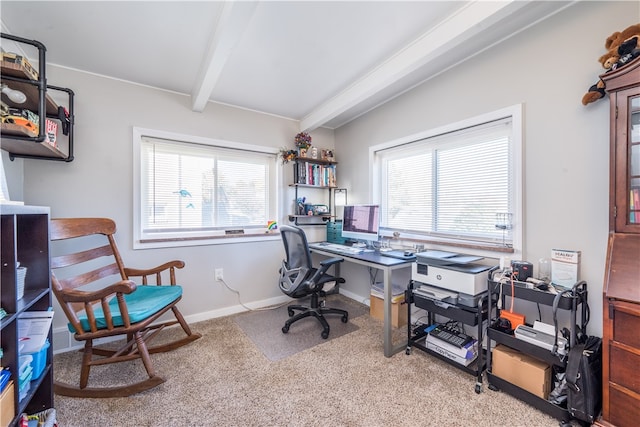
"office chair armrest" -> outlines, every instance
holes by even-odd
[[[324,260],[319,263],[320,267],[321,268],[317,269],[314,275],[306,281],[307,286],[311,289],[315,289],[317,286],[317,282],[319,278],[323,276],[330,267],[336,264],[343,262],[345,260],[342,258],[337,257]]]
[[[320,266],[325,267],[324,270],[328,269],[328,267],[341,262],[345,262],[343,258],[335,257],[336,258],[332,258],[326,259],[320,262]]]
[[[328,269],[332,266],[339,263],[343,262],[344,260],[343,258],[335,257],[334,258],[330,258],[322,261],[319,263],[320,267],[317,271],[316,273],[310,280],[316,281],[318,278],[325,274]]]

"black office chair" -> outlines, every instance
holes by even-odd
[[[282,333],[288,333],[290,326],[295,322],[306,317],[312,316],[318,319],[323,327],[322,338],[327,340],[330,330],[329,324],[323,315],[328,314],[339,314],[343,323],[348,323],[348,312],[344,310],[325,307],[323,302],[319,302],[320,297],[326,298],[327,292],[323,291],[326,283],[337,282],[331,293],[337,292],[340,283],[346,282],[343,278],[331,276],[325,272],[332,266],[345,260],[341,258],[332,258],[321,261],[319,269],[313,268],[310,251],[304,231],[300,227],[286,226],[279,226],[287,258],[281,263],[279,287],[287,295],[293,298],[311,297],[310,306],[296,305],[289,305],[287,310],[290,317],[282,328]],[[294,310],[301,310],[299,314],[295,314]]]

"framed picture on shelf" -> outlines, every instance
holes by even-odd
[[[334,158],[333,150],[327,149],[322,149],[321,152],[321,159],[323,160],[332,161],[336,160]]]

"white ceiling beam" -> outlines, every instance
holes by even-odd
[[[206,105],[217,83],[223,69],[234,48],[249,24],[259,2],[230,1],[224,3],[209,44],[207,53],[200,68],[196,82],[192,91],[192,110],[196,112],[202,112]]]
[[[337,95],[321,105],[301,120],[300,125],[300,130],[309,132],[341,114],[412,72],[427,62],[449,52],[461,43],[480,32],[495,22],[527,5],[529,1],[512,0],[495,2],[475,1],[457,11],[438,25],[421,36],[415,41],[401,50]]]

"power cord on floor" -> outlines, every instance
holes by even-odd
[[[241,306],[249,311],[264,311],[277,309],[290,303],[290,301],[286,301],[280,304],[266,307],[258,308],[253,308],[249,307],[242,302],[240,298],[240,292],[233,288],[228,285],[223,279],[218,279],[228,290],[237,295],[238,301]]]

